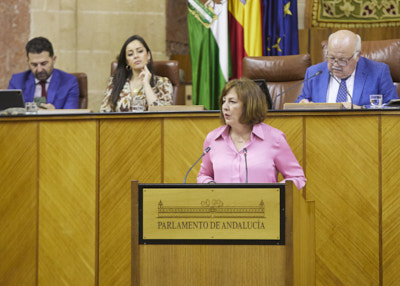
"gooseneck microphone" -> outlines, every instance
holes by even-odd
[[[184,178],[183,184],[187,183],[186,182],[187,177],[189,173],[192,169],[202,157],[206,155],[210,150],[212,148],[208,147],[207,147],[202,154],[189,169],[186,174]]]
[[[248,183],[248,174],[247,159],[247,148],[244,148],[243,151],[245,160],[245,164],[246,178],[245,183]]]
[[[321,74],[322,72],[321,70],[319,71],[307,78],[302,81],[297,83],[275,96],[272,105],[272,109],[274,109],[275,103],[278,98],[283,94],[303,83]]]
[[[353,109],[353,99],[351,95],[348,91],[346,87],[343,86],[339,80],[335,77],[331,71],[329,71],[329,75],[339,84],[339,89],[342,88],[350,98],[351,100],[351,109]]]

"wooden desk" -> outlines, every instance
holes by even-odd
[[[187,170],[200,154],[205,135],[220,124],[218,112],[114,114],[85,114],[54,116],[0,117],[0,217],[0,285],[54,285],[58,284],[81,285],[131,285],[131,249],[130,180],[136,179],[143,183],[181,183]],[[367,111],[271,112],[265,122],[285,132],[289,143],[300,163],[304,167],[308,181],[306,187],[307,197],[316,202],[316,285],[392,285],[400,282],[400,234],[399,221],[400,147],[400,112],[392,110],[384,111]],[[188,177],[188,182],[195,182],[199,164]]]

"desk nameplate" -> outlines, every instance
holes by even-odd
[[[168,244],[172,243],[201,244],[284,244],[284,185],[277,184],[267,187],[260,184],[251,184],[230,186],[225,185],[182,185],[178,187],[139,185],[139,195],[140,243],[163,243]]]

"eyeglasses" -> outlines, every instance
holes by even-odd
[[[326,56],[326,60],[331,64],[334,64],[336,61],[338,65],[343,67],[346,66],[351,59],[355,57],[354,56],[359,52],[355,52],[352,56],[346,59],[337,59],[333,57]]]

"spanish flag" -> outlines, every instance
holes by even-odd
[[[229,28],[231,52],[232,58],[231,57],[233,78],[240,78],[242,74],[242,58],[248,56],[263,56],[263,43],[262,20],[262,3],[258,0],[229,0]]]

